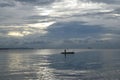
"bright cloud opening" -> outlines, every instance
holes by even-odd
[[[45,22],[43,23],[38,23],[32,24],[28,24],[28,26],[34,27],[40,29],[46,29],[51,25],[55,23],[56,22]]]
[[[14,32],[10,32],[9,31],[8,36],[19,37],[23,37],[25,35],[19,32],[13,31]]]
[[[7,35],[10,36],[17,37],[21,37],[32,34],[31,32],[27,31],[19,32],[15,31],[11,31],[10,33],[9,31]]]

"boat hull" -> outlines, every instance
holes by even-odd
[[[63,52],[60,54],[74,54],[74,52]]]

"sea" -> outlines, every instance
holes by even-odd
[[[67,54],[65,55],[60,53],[65,50],[61,49],[13,49],[15,50],[11,49],[8,50],[0,50],[0,80],[120,80],[120,50],[118,49],[69,49],[66,51],[73,51],[76,53],[74,54]]]

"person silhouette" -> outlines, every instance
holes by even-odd
[[[66,53],[66,48],[64,51],[65,55]]]

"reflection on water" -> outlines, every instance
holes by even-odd
[[[73,50],[77,53],[73,54],[70,54],[65,56],[62,54],[59,53],[63,51],[59,49],[44,49],[42,50],[8,50],[0,51],[0,80],[120,80],[120,76],[119,78],[120,72],[120,50],[83,50],[79,49]]]
[[[8,63],[9,70],[19,70],[24,69],[24,66],[20,64],[24,61],[23,60],[22,58],[23,58],[21,54],[16,54],[18,53],[15,54],[11,53],[13,54],[8,54],[9,57],[8,58],[9,62]]]

